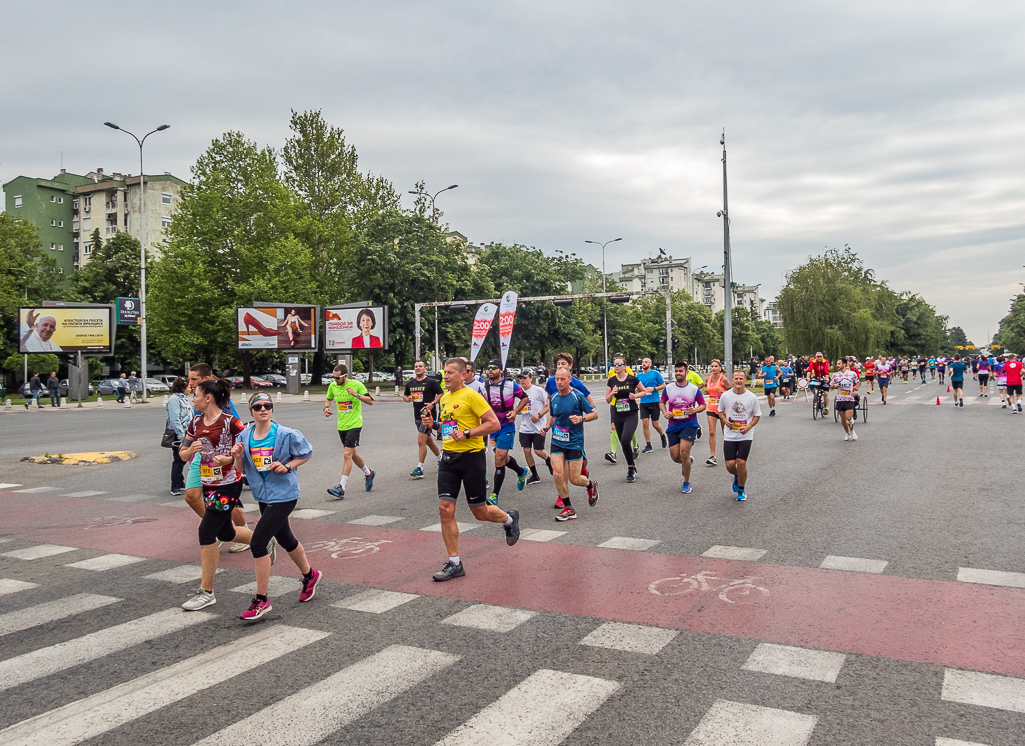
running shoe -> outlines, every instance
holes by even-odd
[[[745,489],[741,488],[738,490],[736,499],[739,501],[744,501],[747,499],[747,495]]]
[[[541,483],[540,476],[532,475],[526,480],[526,485],[532,485]]]
[[[597,503],[599,499],[598,480],[590,480],[587,490],[588,498],[588,503],[590,507],[594,507]]]
[[[250,549],[250,545],[247,543],[239,542],[235,542],[229,549],[229,553],[238,553],[246,551]]]
[[[711,456],[705,461],[706,465],[712,467],[717,466],[717,460],[715,456]]]
[[[512,546],[518,541],[520,535],[519,518],[519,514],[517,510],[513,509],[508,511],[508,516],[513,519],[511,525],[504,525],[503,527],[505,531],[507,545]]]
[[[829,410],[828,406],[827,406],[823,408],[823,415],[828,415],[829,411]]]
[[[852,428],[850,432],[851,437],[851,441],[857,441],[858,437],[856,431]]]
[[[629,467],[626,478],[627,483],[634,483],[636,479],[636,475],[637,471],[635,467]]]
[[[694,463],[694,459],[692,455],[691,457],[689,457],[690,464],[692,464]]]
[[[681,492],[685,494],[692,492],[692,487],[690,481],[684,481],[681,488]]]
[[[770,409],[769,417],[773,417],[776,415],[774,407]]]
[[[443,566],[442,570],[436,573],[432,576],[434,581],[441,582],[447,581],[459,577],[465,576],[464,568],[461,561],[457,566],[450,561]]]
[[[571,520],[575,520],[577,516],[574,508],[570,507],[565,507],[563,511],[556,516],[556,521],[563,522]]]
[[[664,449],[668,447],[668,441],[667,437],[665,433],[664,433],[660,435],[661,439],[661,442],[663,450]]]
[[[1002,408],[1005,409],[1007,408],[1007,406],[1005,402],[1003,405],[1002,403]]]
[[[617,459],[616,454],[608,451],[605,455],[605,460],[612,464],[617,464]]]
[[[208,592],[200,588],[195,593],[191,594],[189,598],[182,606],[183,610],[190,611],[196,611],[216,604],[216,599],[213,592]]]
[[[323,576],[321,571],[311,568],[312,576],[309,580],[303,579],[303,586],[299,598],[299,602],[305,602],[310,600],[315,596],[316,588]]]
[[[844,439],[845,443],[851,441],[851,436],[849,432],[845,432]]]
[[[370,474],[365,476],[365,491],[369,492],[373,489],[374,481],[375,476],[376,478],[376,470],[371,470]]]
[[[641,452],[645,454],[654,452],[653,451],[653,449],[650,443],[648,443]]]
[[[420,479],[424,478],[424,473],[423,469],[419,466],[417,466],[410,472],[410,476],[416,479]]]
[[[171,490],[170,494],[173,496],[180,496],[184,494],[184,490]]]
[[[1017,411],[1022,413],[1023,409],[1021,402],[1020,401],[1017,405]]]
[[[344,499],[345,495],[345,490],[340,484],[335,486],[327,489],[327,492],[338,499]]]
[[[738,493],[741,491],[739,487],[738,480],[736,476],[734,476],[733,479],[733,483],[732,488],[734,493]]]
[[[268,612],[272,610],[272,606],[269,600],[261,601],[254,597],[249,608],[240,614],[239,618],[245,621],[254,621],[258,619]]]
[[[491,493],[486,499],[486,504],[492,506],[497,505],[498,497],[496,493]]]
[[[530,472],[526,467],[521,467],[521,471],[517,478],[517,489],[521,491],[523,490],[525,486],[527,481],[527,477]]]
[[[633,448],[633,457],[635,461],[639,456],[639,451],[637,447]]]
[[[558,509],[563,509],[565,506],[561,497],[562,496],[559,496],[553,506],[553,508]]]
[[[268,543],[268,555],[270,558],[272,567],[276,561],[276,555],[277,541],[273,536]]]

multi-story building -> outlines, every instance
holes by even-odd
[[[772,323],[777,328],[782,328],[783,324],[782,317],[778,308],[778,303],[776,300],[764,303],[764,319]]]
[[[709,307],[713,314],[723,310],[725,306],[725,300],[723,284],[724,278],[723,274],[702,273],[694,276],[694,299]],[[740,285],[733,282],[732,303],[733,308],[742,307],[751,312],[755,318],[765,318],[764,300],[759,297],[760,285]]]
[[[641,260],[639,263],[623,264],[619,272],[612,272],[612,278],[629,291],[648,292],[660,291],[668,288],[674,292],[682,290],[693,296],[694,292],[692,267],[690,259],[675,259],[660,249],[657,256]]]
[[[118,232],[125,232],[147,243],[152,257],[157,255],[178,203],[180,188],[187,183],[168,173],[145,176],[145,196],[140,190],[140,177],[115,173],[106,176],[101,168],[84,176],[69,173],[62,169],[60,174],[49,180],[20,176],[3,185],[6,197],[6,211],[36,226],[40,232],[43,248],[52,251],[61,273],[69,273],[88,262],[92,251],[92,232],[98,229],[102,239],[107,240]],[[142,226],[142,209],[144,203],[146,224]]]

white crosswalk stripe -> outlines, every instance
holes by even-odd
[[[384,650],[358,662],[309,687],[304,689],[265,709],[198,742],[196,746],[246,746],[259,743],[263,746],[310,746],[316,743],[458,661],[459,655],[393,644]]]
[[[38,584],[11,579],[0,579],[0,596],[10,594],[29,589],[38,587]]]
[[[0,615],[0,636],[22,631],[40,625],[66,618],[73,615],[93,610],[121,601],[121,599],[106,596],[85,593],[40,604]]]
[[[219,684],[229,679],[326,637],[329,633],[281,625],[271,627],[218,648],[13,725],[0,732],[0,743],[8,746],[70,746],[106,733],[110,730]]]
[[[82,664],[128,648],[137,644],[184,629],[214,618],[215,615],[204,612],[184,613],[176,607],[58,644],[47,647],[0,662],[0,690],[5,690]]]

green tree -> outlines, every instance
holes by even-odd
[[[751,320],[751,315],[748,309],[741,307],[733,307],[731,311],[733,340],[732,347],[733,359],[735,367],[742,367],[745,361],[749,360],[752,354],[759,355],[761,348],[761,342],[755,322]],[[725,311],[718,311],[713,318],[713,324],[718,343],[716,357],[722,359],[725,350],[724,333],[724,327]]]
[[[1013,302],[1010,311],[1000,322],[999,329],[993,340],[993,344],[997,344],[1007,351],[1014,352],[1020,356],[1025,355],[1025,294],[1018,294]]]
[[[889,352],[896,354],[916,355],[920,354],[931,355],[939,354],[944,348],[947,338],[946,327],[947,317],[937,315],[934,308],[917,295],[906,292],[900,294],[896,309],[896,323],[887,348]]]
[[[972,344],[961,327],[955,326],[949,330],[947,337],[950,346],[956,347],[959,346],[963,347]]]

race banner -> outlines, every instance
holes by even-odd
[[[484,303],[478,310],[475,316],[472,333],[470,360],[474,361],[491,327],[497,308],[494,304],[488,303]]]
[[[499,330],[501,357],[503,369],[505,368],[510,346],[514,321],[518,300],[518,294],[513,291],[507,291],[502,298],[499,310]]]

